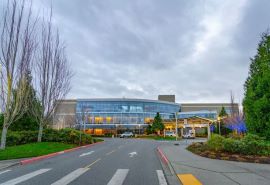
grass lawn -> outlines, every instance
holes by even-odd
[[[21,158],[33,157],[43,155],[68,149],[75,147],[77,145],[68,144],[53,142],[42,142],[40,143],[34,143],[8,147],[4,150],[0,150],[0,160],[14,159]]]
[[[161,136],[154,136],[150,135],[152,136],[138,136],[138,138],[150,139],[159,140],[175,140],[176,138],[172,136],[165,136],[167,137]]]
[[[95,143],[105,141],[103,139],[97,138],[93,138],[93,142]]]

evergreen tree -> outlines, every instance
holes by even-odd
[[[223,105],[219,114],[219,117],[224,117],[228,116],[228,115],[224,107]]]
[[[23,115],[17,120],[12,124],[10,125],[9,129],[14,131],[29,130],[38,130],[39,125],[38,123],[31,113],[30,109],[34,107],[32,106],[35,105],[33,104],[40,105],[36,97],[36,93],[31,83],[32,81],[32,77],[30,72],[28,71],[26,75],[26,79],[27,87],[29,90],[28,96],[27,99],[27,103],[24,107],[24,109],[27,109]],[[0,127],[4,126],[3,125],[3,115],[0,115]],[[14,89],[13,92],[15,96],[17,89]],[[33,106],[35,107],[39,107],[37,106]]]
[[[161,117],[159,113],[158,111],[155,117],[152,125],[152,129],[154,132],[158,132],[164,130],[165,126],[164,125]]]
[[[150,123],[146,129],[147,136],[148,135],[153,133],[152,125],[151,127]]]
[[[257,53],[254,58],[251,58],[251,62],[248,77],[244,85],[245,95],[243,103],[245,119],[247,126],[248,132],[260,135],[260,136],[264,136],[270,139],[270,37],[269,33],[264,33],[260,42],[258,46]]]

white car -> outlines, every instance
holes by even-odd
[[[194,139],[195,138],[194,134],[188,133],[186,134],[185,134],[181,137],[188,139]]]
[[[120,134],[120,138],[124,138],[133,137],[134,136],[132,132],[125,132],[122,134]]]
[[[175,137],[176,135],[174,132],[170,131],[166,131],[165,134],[165,136],[171,136]]]

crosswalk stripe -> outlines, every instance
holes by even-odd
[[[41,174],[46,172],[52,169],[40,169],[22,176],[18,177],[14,179],[9,180],[9,181],[2,183],[0,185],[15,185],[22,182],[34,177]]]
[[[1,170],[0,175],[10,171],[12,170],[4,170],[6,171],[2,171]]]
[[[108,183],[107,185],[122,185],[128,173],[129,169],[118,169],[115,173],[114,175]]]
[[[167,185],[167,184],[164,174],[162,170],[156,170],[159,182],[160,185]]]
[[[85,172],[89,170],[89,168],[80,168],[70,173],[59,180],[53,183],[52,185],[66,185],[73,181],[81,175],[85,173]]]

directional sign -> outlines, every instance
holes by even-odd
[[[79,156],[80,157],[86,156],[91,154],[95,152],[93,151],[89,151],[91,152],[84,153]]]
[[[130,154],[129,152],[129,157],[133,157],[133,156],[137,155],[137,152],[131,152]]]

